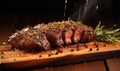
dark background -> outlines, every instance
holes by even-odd
[[[67,20],[69,16],[73,15],[76,10],[79,10],[75,8],[79,7],[74,4],[82,4],[83,1],[86,1],[84,0],[68,0],[66,12],[66,16],[64,18],[64,11],[65,1],[63,0],[31,0],[32,1],[27,0],[21,1],[23,0],[8,0],[10,1],[5,0],[1,2],[0,3],[0,44],[5,41],[6,42],[8,38],[15,30],[19,30],[28,25],[31,26],[33,26],[39,23],[47,23],[53,21],[58,21]],[[97,25],[98,21],[100,19],[103,22],[101,23],[107,25],[107,27],[110,27],[114,25],[115,24],[118,26],[116,27],[120,27],[119,22],[120,24],[120,4],[118,0],[101,0],[100,5],[101,3],[100,7],[101,7],[97,14],[92,14],[94,16],[90,16],[90,18],[84,20],[84,23],[93,27]],[[76,17],[73,19],[75,20],[78,18]],[[99,17],[97,17],[97,15],[98,13]],[[90,14],[86,16],[88,17]],[[98,19],[96,18],[100,18]],[[89,14],[89,11],[88,12]]]

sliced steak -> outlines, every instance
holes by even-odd
[[[73,30],[68,28],[66,28],[62,31],[62,35],[65,45],[68,45],[72,43]]]
[[[84,27],[83,25],[79,25],[81,26],[76,26],[76,29],[74,29],[73,42],[76,43],[80,41],[83,33]]]
[[[58,47],[62,47],[64,43],[64,42],[62,38],[62,32],[50,29],[48,30],[46,30],[45,33],[49,42],[51,43],[51,45],[53,48]]]

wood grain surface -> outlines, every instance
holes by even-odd
[[[108,59],[106,60],[108,65],[109,71],[120,71],[120,58],[115,58],[113,59]]]
[[[105,44],[100,42],[98,45],[99,45],[99,50],[95,47],[93,42],[86,44],[80,44],[79,46],[80,48],[79,52],[78,49],[77,51],[78,45],[71,45],[61,49],[63,49],[63,52],[58,54],[54,54],[56,51],[57,50],[50,50],[41,52],[33,53],[29,53],[24,51],[16,50],[11,50],[5,51],[5,49],[3,53],[3,51],[1,51],[0,56],[1,57],[0,60],[0,65],[1,69],[9,69],[13,70],[20,69],[18,70],[23,69],[30,69],[40,67],[38,68],[47,67],[45,66],[49,67],[62,65],[78,63],[85,62],[100,60],[110,58],[116,57],[120,57],[120,45],[119,43],[115,44]],[[49,55],[48,55],[51,51],[53,54]],[[86,46],[87,44],[87,48]],[[71,50],[72,48],[72,52]],[[104,69],[102,70],[104,71]],[[100,63],[101,65],[101,62]]]
[[[100,71],[106,71],[103,61],[97,61],[93,62],[85,62],[78,64],[70,64],[61,66],[51,67],[40,68],[28,70],[29,71],[97,71],[95,70]]]

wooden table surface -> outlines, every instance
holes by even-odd
[[[60,66],[52,67],[38,68],[29,70],[27,71],[120,71],[120,58],[112,58],[110,59],[103,60],[88,62],[86,62],[74,64],[64,65]]]
[[[44,67],[44,68],[41,68],[41,67],[35,67],[35,68],[32,68],[31,67],[29,69],[25,69],[25,71],[120,71],[120,55],[119,55],[120,54],[120,51],[116,50],[116,51],[107,51],[107,52],[103,52],[101,56],[101,53],[99,54],[96,53],[94,54],[95,56],[91,56],[92,54],[90,54],[90,58],[91,60],[87,60],[87,62],[85,62],[86,58],[84,57],[84,60],[82,60],[82,62],[77,62],[77,63],[76,62],[73,64],[73,63],[72,64],[68,64],[71,63],[72,61],[70,62],[70,61],[65,61],[65,59],[61,61],[64,61],[64,62],[61,62],[63,64],[58,66],[58,65],[57,66],[52,66],[52,67],[49,66],[49,67]],[[7,46],[9,47],[11,47],[7,45],[7,46],[4,45],[4,47],[2,46],[0,50],[9,50],[9,48],[7,48]],[[69,62],[69,63],[66,63],[66,65],[64,65],[64,62]],[[0,71],[5,70],[0,68]],[[117,47],[116,48],[114,47],[114,49],[116,49],[120,47]],[[25,64],[24,62],[20,64]],[[18,64],[16,63],[14,66],[16,66],[17,67],[16,64]],[[5,49],[1,49],[5,47]],[[109,47],[106,48],[109,49]],[[92,50],[92,52],[95,52]],[[15,53],[15,51],[12,52]],[[7,54],[7,52],[4,55]],[[78,59],[78,58],[75,58],[75,59]],[[66,59],[66,60],[69,60],[69,59]],[[0,66],[0,67],[3,67],[3,66]],[[82,52],[82,50],[80,52]],[[20,51],[18,51],[19,53]],[[89,56],[87,56],[89,58]],[[2,65],[2,63],[0,65]],[[98,50],[101,51],[101,50]],[[34,65],[34,64],[31,64]],[[24,65],[21,65],[24,66]],[[76,51],[76,52],[78,52]],[[3,60],[1,59],[1,60]],[[49,61],[51,61],[49,60]],[[108,45],[107,45],[108,46]],[[101,47],[102,48],[102,47]],[[111,47],[112,48],[112,47]],[[100,48],[99,48],[100,49]],[[8,52],[9,53],[9,52]],[[68,52],[69,53],[69,52]],[[72,52],[73,53],[73,52]],[[104,53],[104,54],[103,54]],[[2,54],[1,54],[2,55]],[[96,54],[96,55],[95,54]],[[82,56],[83,57],[83,56]],[[13,57],[12,57],[13,58]],[[69,57],[70,58],[70,57]],[[99,59],[100,58],[100,59]],[[59,61],[59,60],[58,60]],[[74,60],[73,60],[74,61]],[[76,61],[76,60],[75,60]],[[54,61],[53,62],[54,62]],[[31,63],[31,62],[30,62]],[[54,64],[54,63],[53,63]],[[18,65],[19,66],[19,65]],[[7,71],[8,71],[8,70]]]

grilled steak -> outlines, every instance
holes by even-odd
[[[50,42],[52,47],[62,47],[64,43],[63,39],[62,38],[62,33],[60,31],[50,30],[46,30],[45,33],[49,42]]]
[[[8,42],[14,46],[14,47],[25,50],[30,51],[36,50],[34,51],[38,50],[41,50],[46,49],[44,50],[50,49],[50,44],[47,39],[44,33],[40,31],[40,30],[36,28],[37,29],[33,28],[25,28],[20,31],[17,31],[16,33],[12,35],[8,41]]]
[[[94,35],[94,32],[92,28],[86,25],[79,23],[81,22],[67,21],[63,21],[61,22],[51,22],[47,24],[39,24],[35,26],[32,28],[25,28],[20,31],[17,32],[12,35],[8,41],[10,41],[8,42],[14,46],[14,47],[19,48],[25,50],[39,50],[43,49],[46,50],[56,47],[62,47],[64,45],[69,45],[73,43],[83,42],[82,43],[89,42],[93,39]]]

